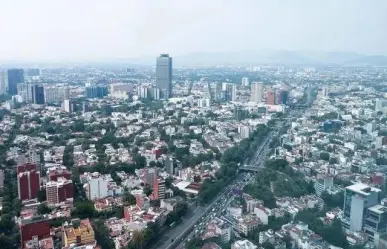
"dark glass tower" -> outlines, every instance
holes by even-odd
[[[162,99],[166,99],[172,97],[172,58],[171,56],[170,58],[168,54],[162,54],[157,58],[156,63],[156,87],[160,89]]]
[[[8,93],[12,95],[16,95],[17,93],[17,84],[20,83],[24,83],[24,73],[23,69],[9,69],[8,72]]]

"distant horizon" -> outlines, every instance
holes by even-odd
[[[107,56],[103,58],[74,58],[58,59],[54,58],[40,59],[33,59],[33,58],[26,60],[17,59],[11,60],[0,60],[0,65],[10,63],[12,64],[17,63],[25,64],[36,63],[52,63],[56,64],[67,63],[95,63],[110,62],[129,61],[134,62],[144,60],[156,60],[156,58],[162,54],[169,54],[173,59],[198,55],[209,55],[236,54],[248,53],[267,52],[279,52],[302,53],[308,53],[331,54],[340,54],[357,55],[370,57],[381,56],[387,58],[387,54],[381,53],[364,53],[353,51],[345,51],[333,50],[329,51],[317,50],[302,49],[298,50],[284,49],[276,49],[271,48],[267,49],[245,50],[223,51],[203,51],[191,52],[180,54],[172,54],[165,51],[155,54],[146,54],[138,56],[132,57],[111,57]],[[216,60],[216,56],[214,59]]]
[[[370,3],[362,0],[328,0],[320,1],[296,0],[292,1],[272,0],[213,0],[209,1],[201,0],[192,1],[170,0],[157,1],[119,0],[108,2],[100,0],[71,0],[63,1],[39,0],[2,0],[0,4],[1,13],[0,18],[0,31],[2,38],[0,49],[0,62],[59,61],[90,61],[132,59],[157,55],[161,53],[169,53],[175,57],[198,53],[212,53],[236,51],[254,51],[262,49],[276,49],[292,51],[339,51],[371,55],[387,55],[387,32],[385,28],[387,21],[387,0],[375,0]]]

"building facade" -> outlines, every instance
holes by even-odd
[[[263,101],[263,84],[259,82],[253,82],[251,85],[251,96],[250,100],[251,102],[260,103]]]
[[[17,93],[17,84],[22,83],[24,83],[24,73],[23,69],[9,69],[7,73],[8,79],[8,93],[12,95],[16,95]]]
[[[156,60],[156,87],[160,89],[162,98],[165,99],[172,97],[172,57],[171,57],[167,54],[161,54]]]

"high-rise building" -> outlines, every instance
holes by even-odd
[[[58,86],[53,86],[45,85],[44,89],[45,103],[48,104],[56,103],[57,104],[63,103],[64,99],[65,91],[67,88],[68,87]]]
[[[8,75],[7,71],[0,71],[0,94],[4,94],[8,92]]]
[[[165,99],[172,97],[172,57],[171,57],[167,54],[161,54],[158,58],[157,56],[156,65],[156,87],[160,89],[162,98]]]
[[[24,73],[23,69],[9,69],[7,75],[8,73],[8,93],[12,95],[16,95],[17,93],[17,84],[20,83],[24,83]]]
[[[289,92],[287,90],[283,90],[281,91],[280,91],[278,99],[277,103],[278,101],[278,105],[279,104],[287,105],[289,100]]]
[[[37,196],[40,190],[40,174],[38,170],[37,169],[37,165],[35,164],[26,164],[24,165],[18,166],[17,172],[18,172],[17,178],[18,186],[18,195],[20,200],[29,200],[37,198]]]
[[[85,94],[87,98],[102,98],[108,95],[108,91],[107,86],[100,86],[96,85],[98,86],[90,86],[86,87]]]
[[[72,104],[70,99],[69,88],[66,88],[64,91],[64,98],[63,105],[64,111],[68,113],[72,112]]]
[[[222,99],[222,83],[218,82],[214,82],[210,84],[210,90],[209,88],[211,99],[213,99],[215,101],[221,101]]]
[[[234,109],[234,118],[239,121],[240,121],[247,118],[248,116],[248,110],[243,109],[241,106],[235,106]]]
[[[157,177],[157,178],[154,179],[153,186],[152,199],[156,199],[154,200],[160,199],[164,199],[165,197],[165,193],[166,189],[165,184],[165,180]]]
[[[268,105],[275,105],[276,103],[275,98],[276,100],[275,95],[276,97],[275,91],[269,90],[267,93],[267,101],[266,101]]]
[[[32,99],[34,104],[44,104],[45,102],[44,92],[44,88],[43,85],[39,84],[33,84],[32,87]]]
[[[4,170],[0,169],[0,190],[2,190],[4,185]]]
[[[46,190],[47,202],[50,204],[57,204],[65,201],[69,199],[73,198],[73,184],[72,180],[68,180],[65,178],[60,177],[56,180],[58,181],[53,181],[47,182],[46,186]]]
[[[68,180],[71,179],[71,172],[64,166],[58,166],[60,167],[51,168],[47,171],[47,175],[48,181],[57,181],[58,178],[64,178]]]
[[[238,132],[241,136],[242,140],[243,139],[249,138],[251,131],[251,130],[250,126],[246,125],[240,125],[238,128]]]
[[[253,102],[257,103],[261,103],[263,99],[263,87],[262,83],[258,82],[253,82],[251,85],[251,97],[250,101]]]
[[[87,184],[87,196],[89,200],[100,199],[104,198],[108,196],[108,182],[102,177],[98,175],[93,175],[89,180]]]
[[[247,77],[243,77],[242,80],[242,85],[245,86],[249,86],[249,79]]]
[[[368,208],[373,206],[379,203],[379,201],[381,190],[376,188],[374,188],[362,183],[356,183],[356,184],[346,187],[345,192],[343,212],[342,225],[347,229],[351,231],[356,232],[361,231],[363,227],[364,216]]]
[[[147,98],[148,96],[148,88],[145,86],[139,86],[137,89],[137,95],[141,98]]]
[[[165,169],[168,174],[172,176],[174,173],[174,171],[173,158],[169,157],[168,156],[165,160]]]

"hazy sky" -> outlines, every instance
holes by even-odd
[[[381,0],[166,0],[0,0],[0,61],[11,60],[49,60],[131,58],[147,55],[157,56],[160,52],[175,55],[198,52],[256,50],[269,48],[297,50],[301,49],[331,51],[348,51],[375,54],[387,54],[387,0]]]

